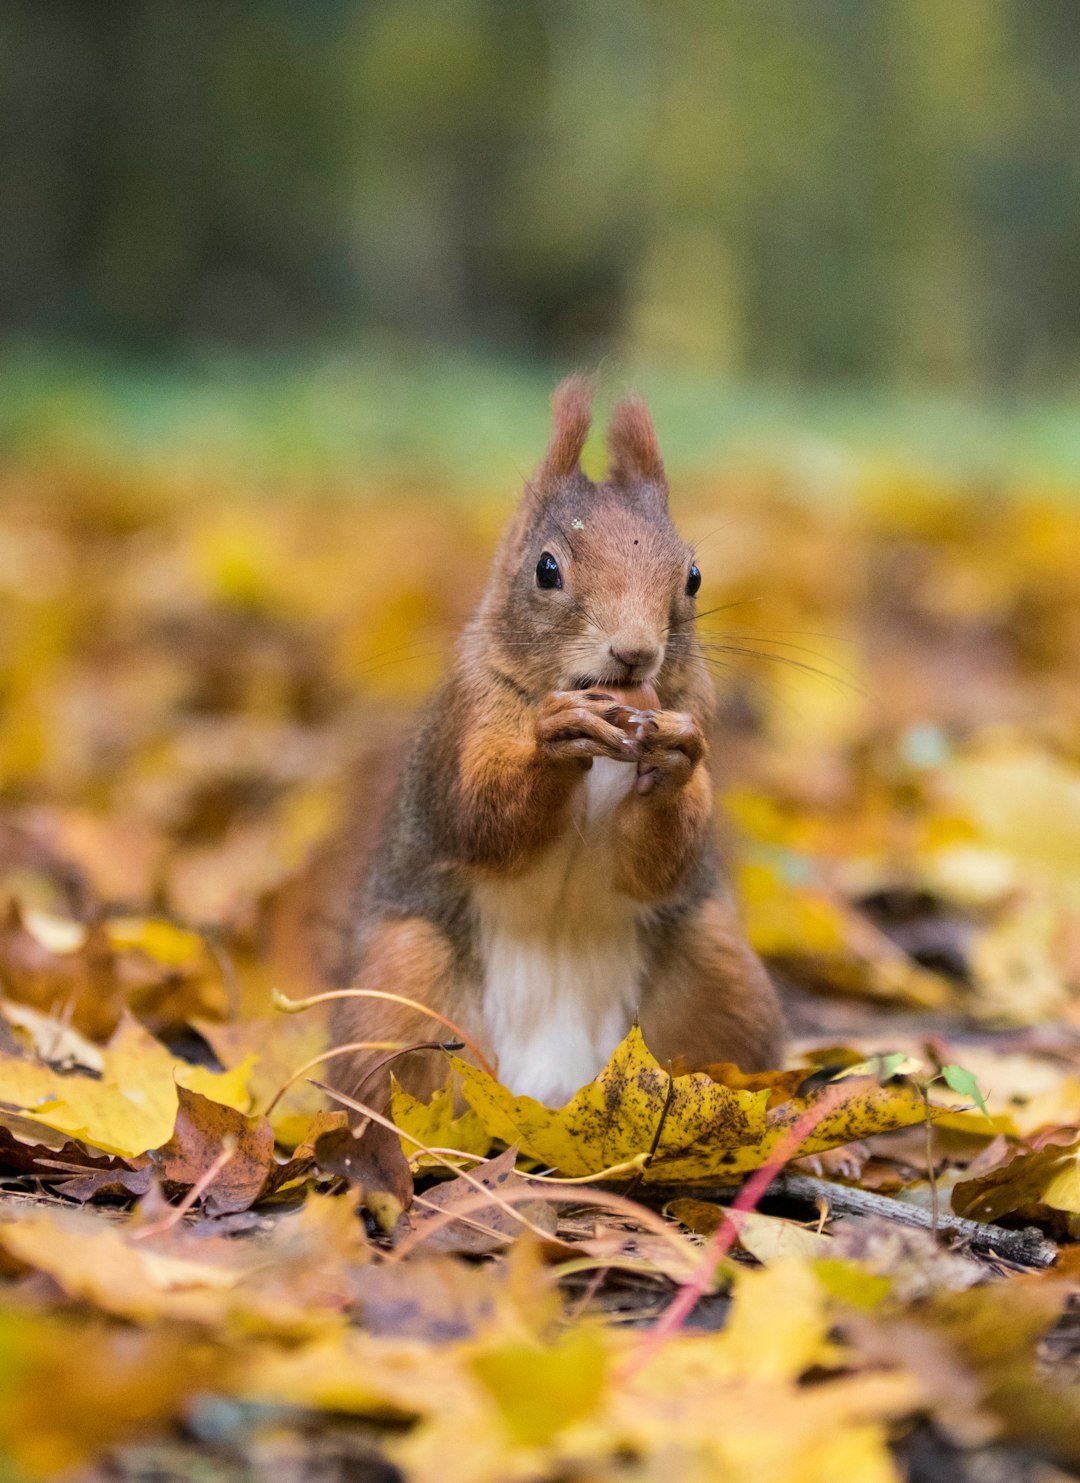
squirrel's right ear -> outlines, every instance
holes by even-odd
[[[552,395],[553,427],[551,439],[539,473],[541,483],[546,479],[557,480],[579,472],[581,456],[591,424],[592,383],[585,375],[573,374],[559,383]]]
[[[608,429],[608,444],[610,455],[610,478],[612,483],[622,486],[644,485],[653,487],[666,503],[667,489],[664,467],[654,426],[645,401],[639,396],[631,394],[619,401],[613,410]]]

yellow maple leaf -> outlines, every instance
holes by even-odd
[[[0,1245],[8,1256],[30,1268],[48,1273],[72,1298],[82,1300],[106,1312],[141,1322],[162,1318],[210,1324],[220,1320],[225,1310],[223,1298],[242,1279],[244,1271],[134,1245],[126,1231],[84,1211],[49,1211],[24,1213],[0,1227]]]
[[[806,1265],[786,1259],[767,1271],[739,1278],[728,1326],[722,1334],[678,1335],[659,1348],[642,1368],[626,1367],[641,1339],[608,1329],[580,1332],[548,1346],[524,1345],[518,1337],[438,1352],[442,1366],[457,1359],[484,1387],[462,1387],[449,1409],[445,1397],[424,1394],[428,1377],[411,1390],[421,1422],[393,1445],[393,1456],[416,1483],[499,1483],[508,1477],[607,1475],[608,1460],[628,1453],[655,1463],[657,1474],[697,1483],[720,1477],[733,1483],[826,1483],[841,1476],[867,1483],[893,1483],[897,1476],[889,1455],[887,1423],[925,1402],[920,1384],[908,1373],[824,1376],[813,1386],[802,1383],[807,1370],[829,1367],[835,1359],[827,1295]],[[551,1410],[538,1409],[535,1374]],[[293,1374],[289,1374],[287,1394],[295,1396]]]
[[[565,1332],[552,1346],[512,1339],[479,1351],[472,1357],[472,1370],[495,1401],[503,1420],[515,1440],[524,1445],[546,1445],[565,1426],[590,1414],[599,1404],[605,1382],[606,1348],[599,1330],[589,1325]]]
[[[407,1158],[417,1157],[417,1141],[431,1148],[458,1150],[465,1153],[485,1155],[490,1151],[491,1138],[479,1116],[470,1108],[456,1115],[452,1087],[438,1089],[426,1104],[411,1095],[392,1076],[391,1118],[402,1133],[412,1136],[402,1137],[402,1146]]]
[[[491,1134],[571,1176],[589,1175],[633,1159],[649,1151],[663,1116],[663,1129],[653,1162],[666,1162],[677,1154],[690,1158],[698,1144],[702,1158],[710,1145],[730,1151],[756,1144],[765,1133],[768,1090],[732,1090],[699,1073],[671,1078],[648,1051],[639,1028],[634,1025],[595,1080],[584,1087],[561,1109],[552,1109],[527,1096],[515,1096],[476,1067],[452,1057],[463,1079],[464,1095]]]
[[[713,1345],[710,1362],[716,1373],[761,1381],[794,1380],[807,1369],[832,1359],[832,1350],[827,1338],[829,1325],[825,1291],[808,1265],[793,1257],[785,1257],[758,1271],[739,1271],[730,1320]]]
[[[251,1110],[247,1085],[252,1061],[247,1061],[222,1074],[177,1059],[136,1020],[125,1018],[104,1050],[102,1076],[63,1075],[40,1063],[0,1054],[0,1101],[20,1109],[26,1117],[79,1139],[103,1151],[129,1157],[160,1147],[171,1137],[178,1107],[177,1086],[182,1086],[242,1112]]]
[[[515,1096],[476,1067],[452,1057],[462,1077],[464,1094],[490,1134],[570,1176],[585,1176],[636,1160],[639,1166],[657,1141],[644,1178],[659,1183],[710,1179],[732,1181],[767,1162],[813,1104],[813,1098],[793,1098],[769,1112],[770,1089],[732,1089],[699,1072],[671,1077],[649,1052],[638,1027],[634,1026],[594,1081],[585,1086],[562,1108],[552,1109],[527,1096]],[[788,1156],[803,1156],[922,1121],[926,1112],[918,1091],[905,1084],[882,1086],[868,1080],[853,1085],[841,1104],[825,1115]]]

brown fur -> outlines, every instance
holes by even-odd
[[[580,460],[591,424],[591,410],[592,386],[588,378],[578,374],[569,377],[560,383],[552,397],[553,419],[553,430],[540,475],[543,481],[556,480],[570,476],[579,469]]]
[[[776,1061],[782,1020],[772,987],[737,926],[715,847],[706,738],[715,699],[694,632],[694,604],[685,587],[692,555],[669,521],[663,463],[649,414],[639,398],[623,399],[611,417],[611,481],[595,485],[580,472],[580,456],[589,428],[589,384],[576,376],[555,391],[552,442],[496,554],[488,587],[460,642],[453,668],[426,713],[369,866],[358,866],[346,886],[352,919],[333,979],[401,992],[441,1010],[486,1048],[483,947],[474,894],[484,880],[512,880],[573,830],[583,776],[597,757],[636,763],[638,782],[614,808],[616,892],[651,909],[636,926],[648,966],[639,1008],[646,1037],[656,1054],[698,1064],[727,1059],[751,1069]],[[334,1015],[334,1039],[443,1038],[441,1027],[415,1012],[353,999]],[[436,1052],[398,1062],[394,1071],[414,1090],[428,1090],[445,1071]],[[334,1080],[350,1092],[366,1077],[377,1052],[338,1061]],[[618,691],[652,683],[660,705],[644,712],[623,704]],[[542,551],[557,559],[562,587],[540,591],[535,568]],[[387,1077],[381,1073],[376,1085],[365,1083],[365,1098],[386,1097]]]
[[[453,947],[446,937],[429,922],[417,917],[382,922],[373,929],[365,944],[363,988],[405,995],[427,1005],[457,1023],[453,985]],[[436,1040],[453,1041],[453,1033],[434,1019],[406,1006],[388,1000],[344,1000],[334,1015],[335,1042],[342,1045],[358,1041],[399,1041],[406,1044]],[[332,1078],[336,1084],[377,1109],[385,1109],[389,1080],[380,1074],[364,1080],[370,1068],[388,1052],[365,1050],[339,1060],[349,1062],[349,1075],[344,1079],[335,1067]],[[394,1060],[393,1073],[417,1095],[430,1096],[446,1075],[442,1051],[422,1051]]]
[[[630,395],[619,401],[613,410],[608,431],[608,446],[611,460],[609,476],[614,484],[628,485],[636,482],[655,485],[663,491],[665,502],[667,490],[664,467],[653,423],[644,400],[636,395]]]
[[[655,1056],[663,1063],[680,1059],[690,1069],[724,1061],[735,1062],[744,1072],[775,1068],[781,1055],[783,1016],[774,988],[760,962],[747,943],[729,900],[713,897],[702,902],[673,937],[658,947],[639,1015],[643,1036]]]

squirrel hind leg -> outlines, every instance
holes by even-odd
[[[457,1022],[448,991],[453,973],[453,948],[448,938],[433,924],[417,916],[378,923],[369,932],[353,982],[356,987],[396,994],[417,1001]],[[359,1049],[328,1062],[328,1079],[338,1090],[384,1113],[389,1103],[391,1069],[397,1081],[416,1097],[427,1098],[446,1081],[448,1066],[444,1053],[432,1048],[397,1057],[383,1069],[378,1064],[394,1052],[383,1049]],[[362,1041],[385,1041],[407,1044],[454,1040],[454,1034],[436,1018],[396,1001],[357,997],[337,1001],[330,1017],[330,1042],[337,1047]]]
[[[748,1072],[778,1068],[784,1053],[785,1023],[780,1001],[763,965],[747,941],[731,905],[716,898],[703,902],[681,922],[673,940],[667,940],[650,973],[640,1012],[642,1032],[650,1051],[662,1064],[679,1059],[690,1069],[727,1061]]]

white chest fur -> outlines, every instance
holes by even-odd
[[[550,1105],[560,1105],[598,1072],[629,1027],[639,999],[643,965],[636,924],[645,908],[613,890],[612,817],[615,807],[634,782],[635,767],[613,760],[596,758],[580,784],[569,828],[526,873],[508,882],[486,882],[477,889],[484,979],[484,1012],[503,1083],[516,1094],[532,1096]]]

